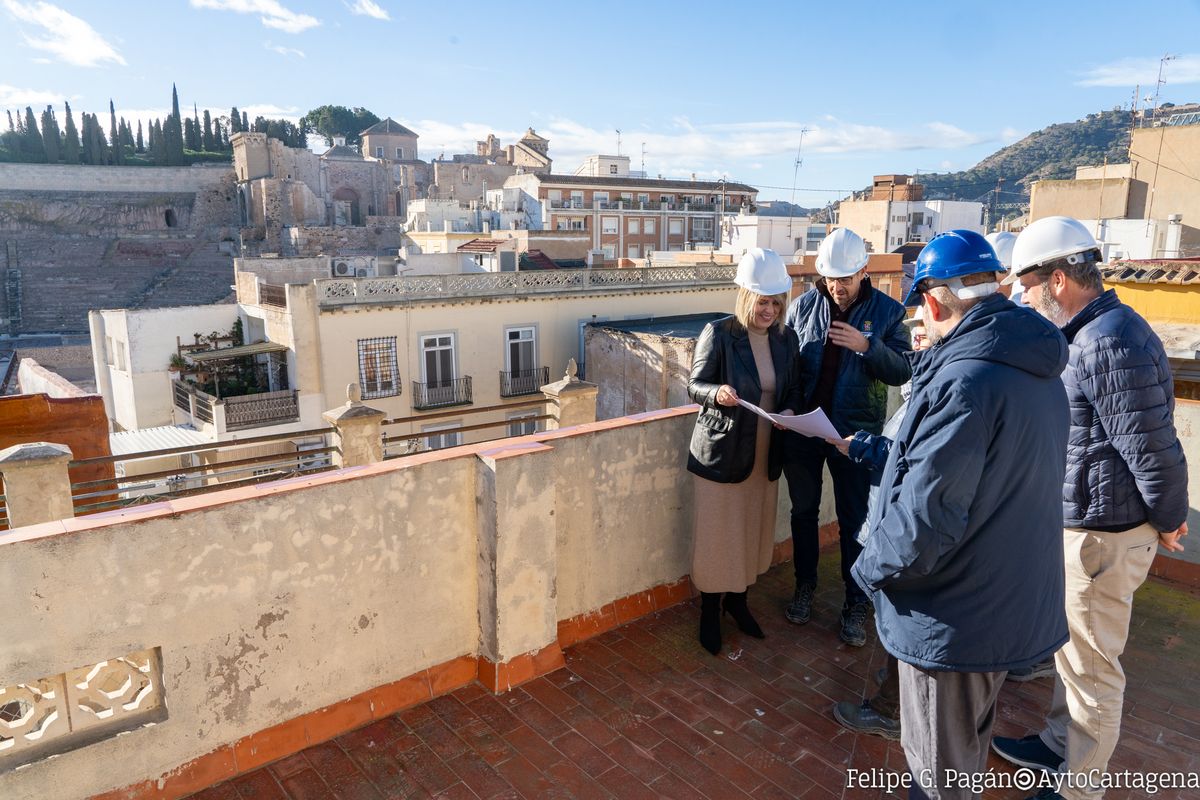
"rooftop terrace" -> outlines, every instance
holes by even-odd
[[[743,637],[726,624],[727,647],[720,658],[711,658],[695,644],[696,601],[683,602],[566,649],[566,667],[496,697],[474,683],[194,795],[195,800],[239,800],[243,798],[566,798],[878,798],[884,792],[846,788],[848,769],[903,771],[906,765],[900,744],[843,730],[828,714],[831,704],[875,691],[872,676],[886,656],[873,634],[862,650],[840,644],[834,625],[840,602],[837,552],[828,551],[822,565],[822,582],[813,622],[804,629],[789,625],[776,610],[791,596],[791,565],[775,566],[751,591],[751,604],[769,637],[763,642]],[[1200,657],[1200,592],[1153,578],[1136,595],[1132,633],[1125,659],[1129,683],[1121,740],[1111,770],[1200,771],[1200,715],[1192,666]],[[996,733],[1019,736],[1038,726],[1050,699],[1050,680],[1006,685],[1001,695]],[[1031,791],[985,793],[985,798],[1025,798]],[[1167,800],[1189,796],[1186,791],[1164,790],[1155,796]],[[988,766],[1000,772],[1012,769],[993,755]],[[1110,791],[1111,800],[1144,795]]]

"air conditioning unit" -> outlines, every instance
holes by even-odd
[[[346,257],[336,257],[331,260],[331,275],[336,278],[361,278],[376,277],[378,273],[375,257],[357,256],[348,256]]]

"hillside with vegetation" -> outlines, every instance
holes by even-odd
[[[1028,202],[1031,183],[1043,179],[1068,179],[1074,176],[1076,167],[1127,161],[1132,115],[1127,109],[1117,108],[1095,113],[1077,121],[1053,124],[995,152],[968,170],[948,173],[921,174],[919,178],[928,199],[954,199],[977,200],[993,206],[994,211],[1004,217],[1016,216]]]

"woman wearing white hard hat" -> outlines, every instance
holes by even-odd
[[[746,590],[770,565],[774,540],[778,479],[782,471],[782,431],[774,430],[768,421],[738,404],[740,399],[781,415],[792,415],[800,402],[797,336],[783,325],[783,314],[792,282],[783,261],[774,251],[758,248],[748,251],[739,263],[735,282],[739,287],[733,315],[708,323],[697,342],[688,389],[690,398],[701,406],[690,442],[688,468],[694,475],[694,543],[691,579],[701,593],[700,643],[714,656],[721,650],[721,611],[731,615],[742,633],[761,639],[765,636],[748,608]]]

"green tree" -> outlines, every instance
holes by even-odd
[[[202,140],[202,146],[204,151],[214,152],[219,149],[213,137],[212,119],[209,111],[207,108],[203,115]]]
[[[110,163],[121,165],[124,161],[114,104],[110,97],[110,132],[111,156]]]
[[[191,118],[187,118],[183,120],[184,130],[184,144],[185,150],[195,151],[199,151],[199,143],[195,134],[195,129]]]
[[[163,125],[162,131],[165,148],[166,165],[176,166],[185,164],[183,129],[178,100],[177,88],[173,83],[172,90],[172,112]]]
[[[380,121],[376,115],[365,108],[357,107],[352,109],[342,106],[324,105],[308,112],[302,120],[302,125],[324,137],[327,145],[332,145],[334,136],[344,136],[348,144],[359,144],[361,132]]]
[[[20,154],[21,137],[17,130],[11,111],[6,111],[8,122],[8,129],[4,133],[0,134],[0,150],[3,150],[5,154],[0,160],[19,160]]]
[[[137,130],[135,142],[135,148],[137,153],[144,153],[145,149],[143,135],[142,121],[139,118],[137,126]]]
[[[231,134],[234,133],[241,132],[243,129],[241,125],[241,116],[237,106],[232,106],[229,119],[229,129]]]
[[[224,151],[230,149],[227,137],[221,124],[220,118],[213,120],[214,126],[214,139],[217,151]]]
[[[199,151],[206,149],[203,147],[202,128],[198,112],[197,104],[194,103],[193,110],[193,133],[195,146],[192,150]]]
[[[62,145],[60,133],[52,107],[48,105],[41,115],[42,134],[46,155],[47,163],[57,163],[61,160],[62,150]]]
[[[75,125],[69,103],[65,103],[65,134],[63,144],[63,161],[67,164],[80,164],[80,157],[81,145],[78,131]]]
[[[25,112],[23,146],[23,151],[28,161],[43,164],[46,160],[46,152],[43,140],[31,107],[27,106]]]

